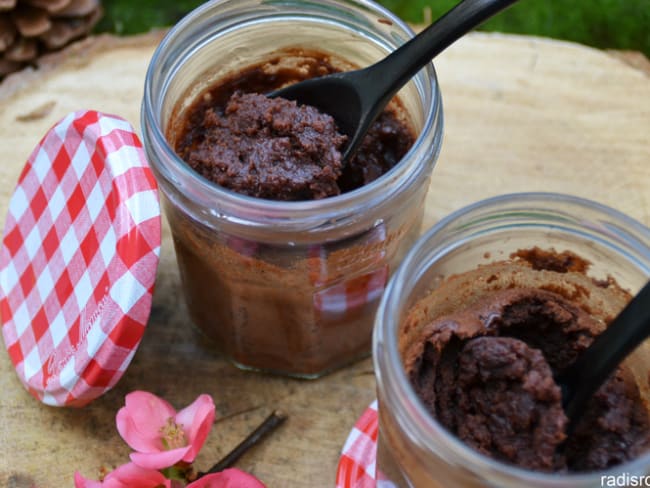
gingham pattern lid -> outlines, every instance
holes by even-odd
[[[376,458],[378,431],[378,424],[377,401],[374,401],[364,412],[351,430],[342,450],[336,476],[336,488],[374,488],[379,485],[376,481]],[[388,487],[393,484],[389,482],[384,482],[383,486]]]
[[[155,179],[146,161],[142,145],[131,125],[123,119],[91,111],[71,113],[52,128],[31,154],[10,200],[0,252],[0,311],[5,345],[21,380],[32,395],[49,405],[84,405],[113,387],[127,367],[140,341],[149,315],[160,246],[160,212]]]

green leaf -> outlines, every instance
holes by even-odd
[[[480,30],[508,32],[564,39],[601,48],[640,50],[650,57],[650,13],[649,0],[522,0],[487,22]],[[103,0],[105,15],[96,30],[103,32],[107,31],[123,35],[149,31],[153,28],[164,27],[174,24],[184,15],[203,2],[199,0],[141,0],[137,2],[130,0]],[[422,23],[425,18],[424,13],[429,11],[431,19],[435,19],[457,4],[457,0],[381,0],[380,3],[408,22]]]
[[[175,480],[186,481],[186,468],[182,468],[177,466],[173,466],[160,470],[163,475],[167,478],[171,480]]]

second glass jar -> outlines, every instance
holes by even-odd
[[[162,200],[172,232],[187,305],[193,320],[237,366],[301,377],[316,377],[368,354],[374,314],[391,271],[418,236],[429,179],[440,148],[442,133],[442,105],[433,66],[423,69],[398,95],[418,139],[399,164],[380,178],[356,190],[323,200],[286,202],[258,199],[234,193],[202,178],[176,155],[166,137],[171,125],[203,90],[226,76],[295,48],[325,52],[356,66],[365,66],[378,60],[410,38],[413,32],[395,16],[372,2],[344,0],[271,2],[256,0],[229,0],[206,3],[175,26],[161,43],[151,61],[146,80],[142,114],[144,143],[162,192]]]
[[[597,294],[576,286],[574,302],[605,324],[605,317],[610,320],[626,302],[612,285],[609,290],[602,285],[613,280],[624,290],[635,294],[650,278],[650,229],[611,208],[583,199],[554,193],[523,193],[496,197],[481,201],[455,212],[435,225],[413,246],[389,284],[377,312],[373,349],[378,401],[379,431],[376,475],[382,486],[398,488],[420,487],[587,488],[606,485],[604,480],[621,479],[627,474],[638,479],[650,479],[650,452],[646,450],[635,459],[599,471],[550,473],[525,469],[487,456],[463,442],[432,415],[413,387],[403,363],[406,347],[416,339],[418,333],[443,313],[456,312],[480,296],[488,297],[496,290],[531,286],[522,269],[482,276],[473,272],[465,282],[464,274],[482,269],[491,270],[490,263],[508,260],[517,251],[538,248],[560,252],[570,251],[589,264],[585,282],[594,279],[608,293]],[[648,385],[650,340],[646,340],[626,361],[635,378],[644,406],[649,406],[650,391]],[[573,285],[561,285],[562,271],[539,278],[540,287],[551,291],[570,290]],[[470,292],[462,284],[472,283]],[[611,296],[617,299],[607,304]],[[551,286],[549,279],[557,280]]]

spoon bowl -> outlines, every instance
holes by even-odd
[[[489,18],[518,0],[464,0],[419,34],[378,62],[366,68],[352,71],[337,73],[296,83],[267,94],[270,97],[280,97],[298,102],[303,105],[310,105],[327,114],[331,115],[337,123],[339,131],[350,137],[342,155],[343,163],[347,162],[358,148],[366,133],[374,121],[401,87],[405,85],[412,77],[438,54],[463,35]]]
[[[587,403],[592,396],[625,358],[650,335],[650,282],[648,282],[634,297],[610,324],[574,362],[555,379],[562,390],[562,401],[565,412],[568,418],[568,432],[572,431],[581,418]]]

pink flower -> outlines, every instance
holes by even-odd
[[[80,473],[76,472],[74,478],[75,484],[75,488],[157,488],[161,487],[166,488],[170,488],[171,484],[170,480],[166,479],[164,475],[158,471],[140,467],[132,463],[128,463],[117,468],[106,476],[103,481],[86,480]]]
[[[206,475],[187,485],[187,488],[266,488],[265,485],[252,475],[235,468],[231,468],[217,473]]]
[[[121,436],[130,447],[136,451],[130,455],[132,462],[144,468],[153,469],[162,469],[172,466],[180,461],[192,463],[204,443],[212,427],[215,416],[215,408],[212,398],[206,394],[202,394],[190,405],[177,413],[169,403],[153,394],[142,391],[135,391],[125,396],[125,406],[118,411],[116,418],[117,428]]]

